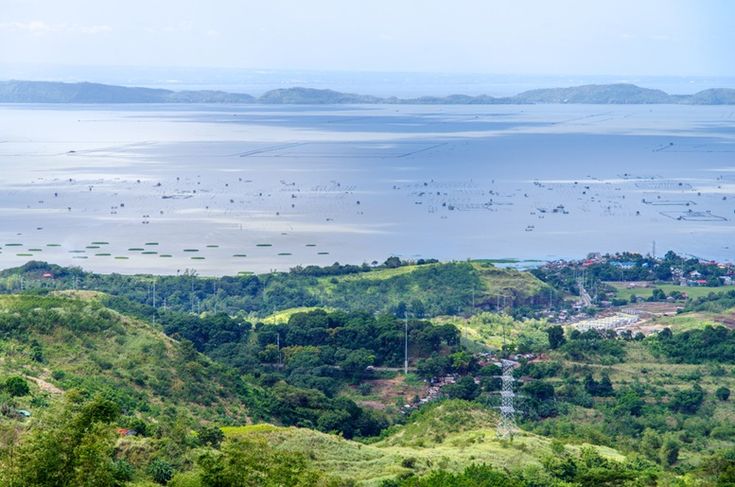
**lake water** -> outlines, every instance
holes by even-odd
[[[551,259],[583,256],[592,251],[650,251],[654,240],[659,253],[669,250],[731,262],[735,243],[735,107],[666,106],[268,106],[256,105],[216,106],[4,105],[0,113],[0,268],[18,265],[32,258],[99,271],[177,273],[190,268],[207,275],[286,269],[295,265],[369,262],[396,255],[408,258],[433,257],[444,260],[473,258]]]

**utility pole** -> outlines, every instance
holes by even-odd
[[[277,332],[277,348],[278,360],[279,368],[281,365],[281,361],[280,342],[280,332]]]
[[[405,321],[404,328],[405,332],[404,345],[404,375],[407,375],[408,371],[408,314],[404,312]]]

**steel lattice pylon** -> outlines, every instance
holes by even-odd
[[[515,381],[512,372],[514,362],[509,360],[501,359],[501,367],[502,373],[501,377],[502,383],[500,414],[500,418],[497,425],[497,435],[499,438],[506,439],[512,438],[513,433],[516,428],[515,417],[515,409],[514,402],[515,394],[513,390],[513,386]]]

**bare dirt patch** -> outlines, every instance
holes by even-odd
[[[42,391],[47,392],[53,394],[63,394],[64,391],[52,384],[42,379],[36,377],[26,376],[27,379],[35,382]]]
[[[399,397],[403,404],[411,402],[415,396],[424,397],[427,393],[428,386],[423,383],[416,385],[406,383],[405,378],[402,374],[390,379],[380,379],[369,381],[368,382],[372,387],[371,399],[361,400],[357,400],[358,404],[374,409],[382,410],[390,406],[395,406]]]

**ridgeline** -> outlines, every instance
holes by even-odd
[[[186,91],[119,86],[85,82],[81,83],[12,80],[0,82],[0,103],[112,103],[116,104],[135,103],[212,103],[305,104],[396,104],[451,105],[532,104],[670,104],[697,105],[735,105],[735,89],[723,88],[707,89],[691,95],[678,95],[625,83],[596,85],[592,84],[573,87],[529,90],[510,97],[495,97],[487,95],[474,96],[459,94],[444,96],[426,96],[415,98],[381,97],[350,93],[344,93],[328,89],[318,89],[299,87],[271,90],[257,97],[248,94],[206,90]]]

